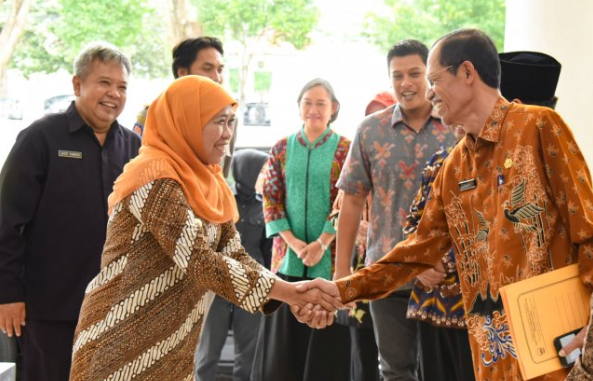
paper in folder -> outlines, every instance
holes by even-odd
[[[578,275],[578,265],[574,264],[563,268],[502,287],[500,291],[513,340],[520,366],[522,377],[526,380],[561,369],[562,367],[553,343],[554,338],[568,332],[587,325],[590,311],[590,293],[583,284]]]

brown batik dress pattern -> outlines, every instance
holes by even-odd
[[[250,312],[260,309],[265,302],[274,282],[274,275],[254,261],[243,249],[233,223],[213,224],[196,217],[187,203],[179,184],[169,179],[162,179],[146,184],[116,205],[109,223],[100,273],[88,286],[75,336],[71,380],[193,380],[193,357],[203,321],[211,300],[207,295],[210,290]]]

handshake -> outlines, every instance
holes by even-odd
[[[283,297],[279,295],[275,298],[281,300],[290,305],[291,312],[299,322],[307,324],[312,328],[321,329],[332,324],[333,322],[336,310],[348,307],[342,303],[338,288],[335,283],[321,278],[315,280],[291,283],[280,281],[281,285],[277,281],[276,285],[280,286],[285,290]]]

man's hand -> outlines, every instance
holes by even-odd
[[[425,271],[418,275],[417,279],[422,282],[423,285],[429,288],[433,288],[440,284],[446,277],[446,273],[438,271],[434,268]]]
[[[317,289],[321,290],[325,294],[334,298],[341,301],[339,290],[337,286],[334,282],[329,281],[322,278],[317,278],[310,281],[303,282],[299,282],[297,286],[297,291],[301,292],[305,292],[311,290]],[[339,308],[343,308],[343,304],[342,306]]]
[[[431,289],[439,285],[446,277],[446,272],[442,261],[439,261],[434,268],[425,271],[418,275],[417,279],[422,282],[423,285]]]
[[[334,320],[334,314],[315,307],[310,305],[307,305],[301,308],[297,305],[291,306],[291,311],[297,320],[302,323],[309,325],[311,328],[322,329],[332,324]]]
[[[291,306],[291,310],[299,322],[308,324],[310,327],[320,329],[332,324],[334,317],[333,313],[336,309],[329,310],[321,305],[316,305],[312,303],[302,305],[295,305]],[[334,301],[333,306],[337,309],[342,309],[346,307],[342,304],[338,288],[334,283],[320,278],[306,282],[300,282],[296,287],[299,292],[303,293],[320,292],[324,297]]]
[[[26,311],[24,302],[15,302],[17,303],[0,304],[0,329],[9,337],[13,337],[13,332],[20,337],[22,333],[21,327],[25,325]]]
[[[558,352],[559,356],[565,357],[572,353],[575,349],[583,349],[584,341],[587,331],[588,326],[585,326],[575,337],[574,339],[565,346]]]
[[[339,269],[337,267],[333,275],[333,280],[337,280],[348,276],[352,274],[353,273],[352,268],[348,268],[348,270],[346,271],[342,271]]]
[[[290,305],[297,305],[302,308],[309,305],[309,309],[315,307],[317,311],[321,309],[333,313],[337,309],[346,308],[343,304],[338,290],[334,283],[320,278],[318,278],[312,281],[293,283],[295,287],[296,293],[294,301],[289,302]]]

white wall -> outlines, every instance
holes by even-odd
[[[507,0],[505,43],[505,51],[527,50],[540,51],[553,56],[563,65],[556,94],[559,98],[557,110],[572,129],[590,167],[593,168],[593,9],[593,1],[589,0]]]

